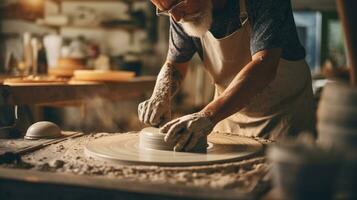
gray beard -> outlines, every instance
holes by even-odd
[[[212,22],[212,3],[211,1],[207,1],[207,3],[200,13],[196,16],[192,17],[188,16],[184,18],[178,23],[182,24],[182,26],[184,30],[189,36],[196,37],[201,37],[210,29]]]

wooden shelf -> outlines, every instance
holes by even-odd
[[[111,26],[93,25],[63,25],[59,26],[42,23],[36,23],[40,26],[43,26],[58,30],[59,29],[65,28],[76,29],[82,29],[89,30],[87,29],[96,30],[118,30],[133,31],[144,30],[144,28],[134,25],[121,25]]]
[[[147,0],[49,0],[56,3],[71,2],[99,2],[97,3],[102,2],[118,2],[131,3],[140,2],[144,2]]]
[[[79,101],[97,96],[109,99],[121,99],[141,95],[151,91],[153,88],[155,83],[156,77],[138,77],[128,81],[114,83],[80,84],[53,84],[33,85],[29,84],[16,86],[0,85],[0,105],[38,105]]]
[[[131,32],[140,30],[144,30],[145,28],[138,25],[132,24],[120,24],[111,26],[101,25],[57,25],[52,25],[43,23],[39,23],[38,25],[45,26],[54,29],[58,30],[62,28],[83,29],[87,30],[90,29],[115,30],[124,30],[129,31]],[[146,0],[47,0],[57,3],[61,8],[61,4],[65,2],[96,2],[100,3],[107,2],[120,2],[127,3],[129,6],[129,12],[132,11],[133,5],[131,4],[138,2],[146,2]]]

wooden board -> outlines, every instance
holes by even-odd
[[[112,83],[94,83],[88,84],[86,83],[73,85],[67,84],[56,84],[58,85],[50,84],[46,85],[46,84],[39,85],[33,84],[9,86],[10,85],[0,85],[0,105],[22,105],[58,103],[62,103],[72,101],[77,101],[97,96],[110,99],[129,99],[150,92],[154,87],[156,77],[138,77],[127,81]]]
[[[8,78],[3,81],[3,85],[8,85],[12,86],[19,85],[40,85],[65,84],[67,81],[67,79],[59,78],[48,76],[41,76],[37,77],[29,76],[28,77],[12,78]]]
[[[88,81],[107,82],[117,82],[126,81],[131,79],[135,76],[135,72],[123,71],[114,71],[96,70],[75,70],[73,79],[79,81]]]
[[[73,69],[57,68],[52,68],[48,70],[48,74],[52,76],[63,77],[72,77],[74,73],[74,70]]]

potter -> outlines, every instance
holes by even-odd
[[[165,134],[165,141],[174,144],[173,151],[190,151],[196,146],[200,139],[213,132],[237,134],[244,136],[268,138],[274,140],[289,136],[296,136],[303,131],[311,131],[313,126],[313,116],[311,78],[309,68],[304,60],[305,51],[298,39],[290,1],[282,0],[189,0],[182,1],[163,0],[150,0],[157,7],[157,15],[170,17],[170,31],[169,48],[167,58],[158,76],[154,91],[150,99],[140,104],[138,108],[139,119],[144,123],[153,126],[162,126],[161,132]],[[215,98],[199,112],[173,119],[170,118],[171,106],[171,100],[179,89],[186,74],[189,62],[195,53],[199,54],[204,64],[205,70],[210,74],[216,89]]]

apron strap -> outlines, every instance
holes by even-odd
[[[246,7],[246,0],[239,0],[240,6],[240,17],[241,25],[244,25],[248,20],[248,15]]]

